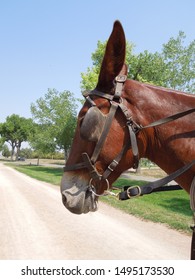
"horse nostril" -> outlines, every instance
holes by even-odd
[[[64,205],[66,204],[67,200],[66,196],[63,194],[62,195],[62,201]]]

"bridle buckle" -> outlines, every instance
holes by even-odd
[[[130,198],[134,197],[138,197],[141,196],[141,190],[140,186],[136,185],[134,186],[130,186],[127,190],[127,196]],[[131,190],[136,189],[137,188],[138,193],[136,194],[131,194]]]
[[[115,81],[120,83],[124,83],[127,79],[127,76],[125,75],[120,75],[119,73],[119,75],[115,77]]]

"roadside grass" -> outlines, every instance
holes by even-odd
[[[136,216],[143,219],[165,224],[169,227],[186,233],[190,233],[190,225],[192,222],[192,214],[189,203],[189,197],[187,193],[182,190],[177,191],[173,191],[153,193],[145,196],[124,201],[120,201],[114,197],[110,196],[102,197],[101,200],[102,201],[129,214]],[[8,165],[25,174],[36,179],[47,182],[52,184],[59,185],[60,183],[63,172],[63,168],[57,168],[41,166],[16,165],[12,164],[8,164]],[[123,178],[119,178],[113,185],[120,188],[125,185],[142,185],[145,183],[144,181],[134,180]],[[115,192],[119,192],[116,189]]]
[[[57,168],[41,166],[25,165],[17,165],[9,163],[8,166],[12,167],[17,170],[35,179],[49,183],[56,185],[59,185],[60,183],[63,172],[63,169],[61,168]]]
[[[124,201],[119,201],[114,197],[108,196],[101,199],[114,207],[118,208],[125,212],[136,216],[143,219],[165,224],[171,228],[176,229],[180,231],[187,232],[191,232],[190,227],[192,220],[192,212],[190,208],[189,199],[189,195],[183,190],[177,190],[179,191],[158,192],[132,199]],[[126,185],[142,185],[147,182],[141,181],[129,180],[121,178],[115,182],[114,186],[120,187]]]

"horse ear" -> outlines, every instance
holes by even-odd
[[[124,67],[123,67],[125,59],[126,47],[126,41],[124,31],[122,26],[120,22],[119,21],[115,21],[112,32],[107,43],[106,49],[105,52],[100,71],[98,82],[96,88],[98,90],[105,91],[109,91],[113,86],[113,81],[116,76],[122,71],[123,73],[124,69]],[[126,70],[128,68],[126,67],[125,67]]]

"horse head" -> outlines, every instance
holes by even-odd
[[[128,138],[127,132],[125,128],[125,119],[121,117],[121,113],[117,110],[108,124],[109,128],[105,130],[102,142],[104,143],[99,144],[103,129],[110,113],[112,104],[120,102],[120,100],[111,100],[114,95],[116,87],[115,77],[125,77],[127,74],[127,66],[124,64],[126,44],[124,31],[119,21],[115,21],[112,32],[107,43],[104,57],[102,63],[96,88],[86,97],[86,101],[79,114],[77,126],[70,154],[66,164],[65,172],[62,179],[61,186],[62,200],[67,209],[74,213],[79,214],[97,210],[97,205],[98,195],[101,195],[123,171],[133,164],[133,156],[131,164],[131,156],[126,157],[127,151],[125,151],[123,156],[115,169],[115,172],[104,178],[102,176],[115,157],[119,154]],[[125,80],[120,83],[122,93]],[[105,93],[109,98],[105,99]],[[94,156],[94,149],[96,151]],[[109,168],[112,169],[111,165]]]
[[[113,182],[126,170],[131,167],[137,168],[140,157],[146,157],[157,164],[168,173],[171,180],[175,179],[191,196],[191,207],[194,212],[194,191],[195,157],[194,119],[190,115],[195,112],[195,107],[191,108],[195,103],[195,98],[180,92],[168,90],[162,88],[127,80],[127,67],[125,63],[125,54],[126,44],[124,31],[119,21],[116,21],[106,47],[105,54],[101,66],[97,85],[95,89],[85,94],[86,101],[79,114],[76,131],[70,153],[61,182],[61,191],[63,203],[68,210],[76,214],[86,213],[97,210],[98,197],[107,192]],[[194,246],[193,242],[195,231],[193,232],[191,259],[194,259]],[[144,194],[141,188],[136,186],[137,196]],[[166,127],[158,128],[163,124],[167,123]],[[166,112],[174,114],[166,117]],[[128,192],[127,196],[131,199],[132,195]],[[174,125],[168,123],[174,121]],[[159,185],[155,182],[155,188]],[[157,182],[161,184],[162,179]]]

